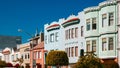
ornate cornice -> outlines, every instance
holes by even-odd
[[[48,31],[55,30],[60,28],[60,25],[58,24],[53,24],[49,26],[45,29]]]
[[[96,6],[94,7],[89,7],[85,9],[84,10],[85,13],[96,11],[100,10],[98,9],[100,8]]]
[[[67,22],[62,23],[62,26],[65,27],[75,24],[77,24],[81,21],[80,20],[79,18],[73,18],[66,21]]]
[[[104,1],[104,2],[99,3],[99,5],[94,7],[89,7],[85,9],[84,10],[85,13],[91,12],[98,11],[102,8],[108,6],[115,5],[118,4],[116,3],[120,1]]]

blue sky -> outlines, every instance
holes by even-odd
[[[61,18],[66,18],[70,15],[73,14],[77,15],[78,13],[79,12],[86,8],[91,6],[95,6],[99,4],[101,2],[105,0],[0,0],[0,35],[18,36],[22,36],[23,42],[26,42],[30,37],[27,35],[23,33],[18,32],[18,31],[16,30],[21,29],[31,34],[34,34],[36,30],[37,27],[39,31],[40,31],[44,29],[44,24],[54,22],[52,21],[56,21]]]

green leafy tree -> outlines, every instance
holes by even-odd
[[[59,67],[64,65],[68,65],[69,61],[67,55],[67,53],[63,51],[50,51],[47,56],[46,59],[46,65],[51,66],[57,66],[59,68]]]
[[[0,61],[0,68],[2,68],[6,66],[6,62],[1,60]]]
[[[103,66],[100,60],[93,52],[91,52],[87,53],[85,56],[81,56],[78,61],[75,65],[74,68],[103,68]]]

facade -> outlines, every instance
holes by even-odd
[[[50,24],[45,24],[44,29],[44,36],[45,40],[44,38],[45,46],[45,50],[49,51],[48,52],[52,50],[64,50],[63,41],[62,34],[63,36],[62,30],[61,32],[61,27],[60,23],[64,21],[64,19],[59,19],[59,21],[57,22],[53,22]]]
[[[19,64],[21,63],[17,62],[14,61],[18,59],[16,58],[20,58],[20,53],[18,49],[16,48],[10,48],[6,47],[0,54],[1,58],[1,60],[7,62],[5,63],[10,63],[14,66],[17,64],[21,65]]]
[[[49,51],[48,52],[52,50],[62,50],[66,51],[67,54],[69,58],[69,62],[70,64],[71,65],[67,66],[71,68],[77,61],[80,55],[82,48],[84,51],[85,47],[84,44],[85,46],[84,30],[85,27],[84,26],[85,19],[84,18],[84,12],[79,12],[77,16],[73,15],[70,16],[66,19],[59,19],[59,21],[57,22],[52,22],[50,25],[46,24],[44,29],[45,33],[44,31],[45,35],[44,34],[45,38],[45,50]]]
[[[19,36],[4,36],[0,35],[0,50],[3,49],[5,49],[7,47],[12,48],[16,46],[17,44],[21,44],[21,37]]]
[[[30,41],[30,68],[44,68],[44,41],[43,43],[44,39],[44,35],[41,31],[40,34],[36,33],[35,37],[31,38]]]
[[[118,39],[117,36],[118,38],[117,33],[117,26],[116,26],[118,22],[117,21],[117,15],[118,17],[117,10],[118,12],[117,7],[117,1],[112,0],[108,1],[110,0],[106,1],[105,1],[99,4],[99,6],[86,8],[84,11],[85,12],[86,26],[85,25],[86,29],[85,35],[86,41],[86,52],[93,51],[94,51],[101,60],[103,63],[104,65],[105,63],[105,68],[109,68],[112,64],[113,63],[118,61],[116,61],[117,59],[117,44],[118,46],[117,39]]]
[[[63,35],[63,39],[61,40],[64,40],[63,44],[64,42],[64,47],[69,59],[69,66],[67,67],[72,68],[74,68],[72,66],[78,61],[82,48],[84,51],[85,47],[84,49],[85,42],[84,33],[85,29],[84,31],[84,22],[85,24],[84,16],[84,12],[79,12],[77,16],[73,15],[70,15],[65,21],[61,23],[62,25],[62,30],[61,30],[63,34],[62,37]]]
[[[11,63],[13,64],[14,67],[16,64],[19,64],[20,65],[20,63],[18,61],[16,61],[18,58],[21,58],[20,52],[18,47],[12,48],[12,50],[11,50],[11,55],[10,55],[11,57],[10,57],[11,58]],[[15,61],[16,61],[16,62]]]
[[[19,46],[20,48],[19,49],[21,57],[24,61],[23,62],[21,65],[25,67],[23,68],[30,68],[30,43],[28,42],[29,43],[20,44]]]
[[[2,53],[4,56],[4,60],[3,61],[7,62],[5,63],[10,63],[11,59],[11,55],[10,57],[11,53],[11,49],[7,47],[2,51]]]
[[[44,46],[44,42],[41,42],[33,48],[33,58],[34,56],[33,60],[34,59],[36,63],[36,68],[45,68],[44,61],[44,51],[45,53]]]

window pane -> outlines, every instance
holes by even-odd
[[[92,43],[92,51],[96,52],[96,40],[93,40]]]
[[[109,13],[109,26],[113,25],[114,17],[113,11],[112,13]]]
[[[71,30],[69,28],[69,40],[71,35]]]
[[[58,36],[58,32],[56,32],[56,36],[55,39],[56,37],[56,42],[57,42],[59,37]]]
[[[90,52],[90,41],[88,41],[86,42],[87,46],[87,50],[85,51]]]
[[[107,49],[107,45],[106,38],[103,38],[102,41],[102,51],[106,51]]]
[[[71,31],[71,38],[74,38],[74,28],[72,28]]]
[[[113,37],[109,38],[109,44],[108,42],[109,46],[108,44],[108,50],[113,50],[113,38],[111,38]]]
[[[81,26],[81,38],[83,35],[83,26]]]
[[[78,54],[78,46],[76,46],[75,49],[75,55],[77,58]]]
[[[65,31],[65,37],[67,41],[68,38],[68,30]]]
[[[86,28],[88,32],[90,29],[90,19],[87,19],[86,22]]]
[[[96,29],[96,18],[92,18],[92,29]]]
[[[54,42],[54,34],[52,34],[54,33],[50,34],[50,42]]]
[[[75,30],[75,36],[77,39],[78,35],[78,27],[76,27]]]
[[[104,14],[102,16],[102,27],[106,26],[107,20],[107,16],[108,15]]]
[[[71,56],[73,57],[74,53],[74,47],[71,48],[71,54],[72,52]]]
[[[70,47],[69,49],[69,58],[70,56]]]

